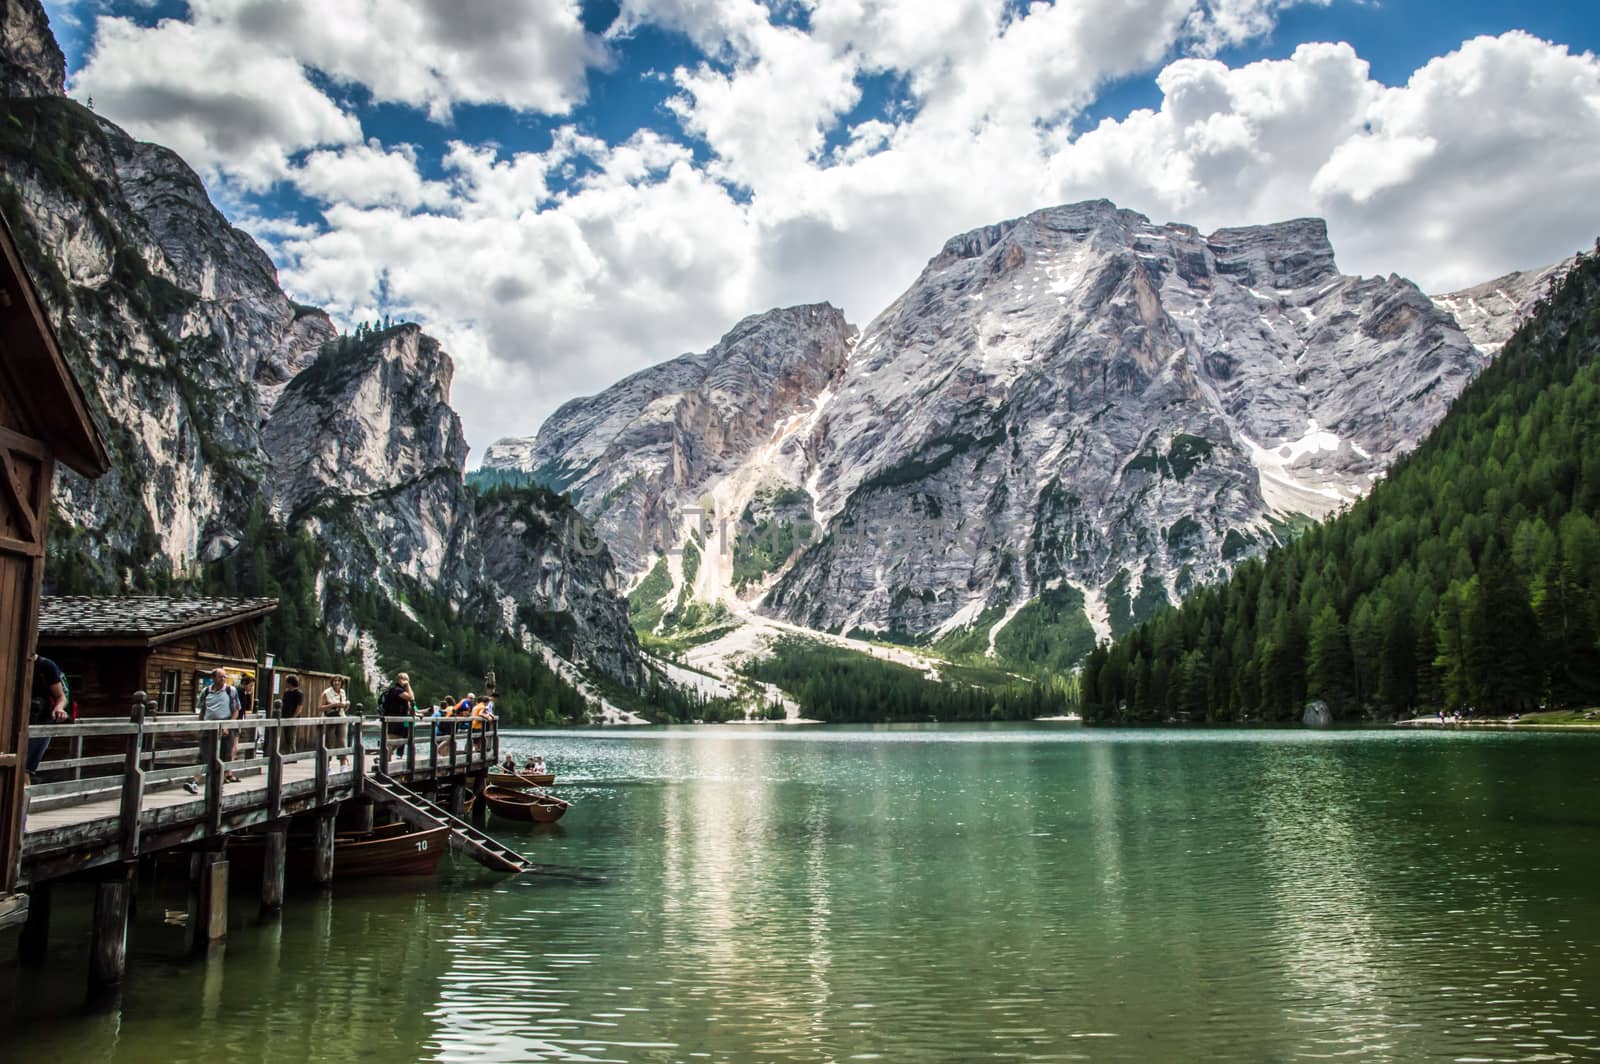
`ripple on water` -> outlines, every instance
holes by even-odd
[[[133,981],[112,1021],[85,1024],[75,1009],[82,968],[76,943],[60,947],[60,975],[30,984],[12,968],[10,1017],[31,1011],[12,1039],[28,1059],[303,1060],[387,1059],[604,1061],[926,1059],[1595,1059],[1600,1028],[1600,869],[1592,804],[1571,799],[1597,781],[1593,747],[1533,737],[1384,732],[1121,732],[1006,727],[535,733],[507,737],[513,755],[544,754],[577,805],[554,831],[495,823],[492,829],[545,865],[583,871],[588,879],[500,878],[454,863],[436,886],[369,885],[291,904],[277,925],[238,920],[221,961],[169,963],[170,941],[141,924],[133,965],[162,975]]]

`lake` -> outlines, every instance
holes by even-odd
[[[1113,730],[1038,723],[1030,726],[732,727],[511,733],[511,751],[546,756],[575,807],[555,829],[490,822],[489,831],[567,876],[504,878],[453,857],[438,882],[373,881],[294,895],[279,919],[259,919],[251,891],[236,889],[229,941],[206,959],[186,959],[164,910],[183,906],[182,883],[158,880],[143,889],[119,1002],[85,1009],[88,894],[58,891],[51,961],[41,972],[17,968],[14,931],[0,939],[0,1002],[9,1059],[35,1061],[565,1060],[572,1061],[1076,1060],[1313,1059],[1496,1061],[1600,1058],[1600,736],[1382,730]]]

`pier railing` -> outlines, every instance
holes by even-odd
[[[498,724],[491,718],[416,719],[409,717],[254,717],[216,721],[156,716],[140,691],[127,721],[93,720],[29,727],[30,739],[51,739],[51,753],[59,749],[66,755],[42,761],[38,781],[26,787],[29,821],[24,836],[24,865],[30,854],[99,848],[100,853],[79,855],[79,866],[137,857],[154,831],[161,833],[160,845],[192,842],[362,795],[368,774],[377,771],[402,781],[447,781],[485,774],[498,762]],[[196,784],[198,795],[178,791],[186,783]]]

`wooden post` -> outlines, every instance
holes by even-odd
[[[356,800],[354,822],[350,830],[354,833],[363,834],[370,834],[375,828],[375,803],[370,799],[363,798]]]
[[[315,819],[315,835],[312,868],[312,880],[319,885],[331,884],[334,874],[335,845],[337,806],[329,810],[318,810]]]
[[[429,773],[430,780],[436,780],[438,776],[438,750],[440,738],[440,727],[436,720],[430,723]]]
[[[351,726],[353,778],[352,792],[356,797],[364,793],[365,776],[366,772],[364,738],[364,718],[362,714],[362,706],[354,706],[355,720]]]
[[[96,886],[89,977],[90,993],[116,985],[123,977],[126,967],[126,944],[135,865],[130,862],[115,866]]]
[[[218,839],[213,843],[217,848],[196,852],[191,859],[191,875],[194,904],[192,920],[193,948],[198,952],[204,952],[210,943],[226,937],[228,918],[228,863],[225,852],[220,846],[226,840]]]
[[[450,727],[449,763],[448,768],[451,779],[455,779],[457,768],[456,727],[453,722]]]
[[[28,890],[29,904],[26,922],[19,936],[19,958],[25,966],[40,966],[46,961],[51,912],[52,886],[49,882],[31,886]]]
[[[453,781],[447,784],[448,792],[448,811],[454,816],[458,818],[462,817],[465,811],[465,796],[466,790],[464,786],[458,782]]]
[[[120,805],[122,858],[126,861],[134,860],[140,853],[140,822],[144,781],[144,774],[141,761],[147,695],[143,690],[135,693],[130,720],[138,729],[129,736],[125,759],[123,784]]]
[[[200,748],[206,775],[206,785],[205,794],[207,835],[213,837],[221,835],[221,823],[224,771],[221,753],[223,747],[221,731],[214,726],[202,733]]]
[[[261,895],[261,908],[263,913],[277,913],[284,904],[287,851],[288,822],[284,820],[277,820],[266,826]]]
[[[378,747],[380,772],[387,775],[390,771],[389,758],[388,725],[380,707],[378,719],[379,746]]]
[[[416,722],[413,720],[407,724],[407,738],[406,765],[408,781],[414,779],[416,768],[416,751],[415,747],[416,731]]]
[[[269,817],[276,821],[283,816],[282,790],[284,767],[281,745],[282,735],[281,718],[276,718],[265,727],[265,739],[268,751],[267,782],[267,796]]]
[[[315,761],[316,804],[320,806],[327,803],[329,790],[329,768],[328,725],[319,725],[315,728],[316,736]]]
[[[493,754],[492,763],[497,766],[501,761],[500,738],[498,734],[498,723],[496,719],[495,721],[489,721],[487,726],[492,730]]]

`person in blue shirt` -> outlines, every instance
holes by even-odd
[[[35,658],[32,680],[29,725],[66,724],[70,719],[65,687],[60,667],[52,660],[43,656]],[[49,737],[29,739],[25,768],[31,784],[50,743]]]

